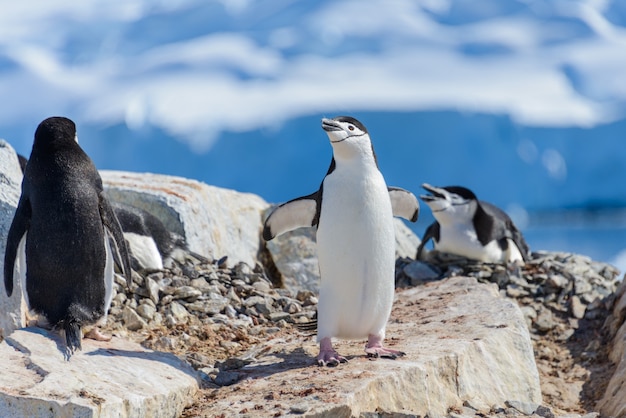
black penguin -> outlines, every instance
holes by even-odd
[[[36,130],[31,154],[24,173],[21,196],[8,234],[4,266],[5,289],[8,295],[12,295],[14,270],[22,283],[28,308],[44,316],[50,324],[64,330],[68,357],[81,347],[82,326],[94,323],[106,315],[112,299],[114,253],[121,264],[120,269],[130,284],[131,276],[129,255],[120,225],[110,204],[105,197],[101,178],[92,161],[78,144],[75,123],[65,117],[52,117],[43,121]]]
[[[160,219],[143,209],[119,202],[113,202],[112,205],[120,224],[129,247],[133,270],[161,270],[170,264],[173,260],[183,258],[181,254],[188,253],[205,262],[205,258],[189,251],[185,238],[180,235],[168,230]]]

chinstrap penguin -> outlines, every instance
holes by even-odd
[[[104,194],[101,178],[92,161],[78,145],[75,124],[67,118],[53,117],[41,122],[35,133],[31,154],[25,169],[20,199],[8,234],[4,264],[4,283],[8,297],[13,293],[14,276],[21,280],[25,299],[29,309],[42,316],[53,326],[64,330],[68,357],[81,348],[82,326],[93,324],[106,316],[112,297],[114,270],[114,256],[121,263],[119,267],[129,284],[131,279],[130,260],[122,231],[114,212]],[[95,338],[108,338],[95,331]]]
[[[426,243],[432,238],[437,251],[463,256],[467,258],[490,263],[500,263],[525,262],[530,259],[529,249],[521,233],[507,214],[497,207],[487,202],[478,200],[473,192],[467,188],[458,186],[434,187],[428,184],[422,184],[423,189],[431,193],[419,196],[431,209],[436,221],[427,228],[417,251],[416,258],[419,259]]]
[[[406,190],[388,187],[379,169],[368,131],[362,123],[352,117],[343,116],[332,119],[322,119],[322,127],[327,134],[334,153],[329,168],[318,190],[312,194],[294,199],[277,207],[265,221],[263,235],[266,240],[299,227],[316,226],[318,256],[321,281],[319,297],[317,325],[317,340],[321,344],[317,361],[319,365],[335,366],[347,359],[335,352],[331,338],[354,339],[367,338],[366,352],[368,356],[395,358],[405,353],[384,346],[385,329],[391,310],[394,297],[395,243],[393,216],[400,216],[413,222],[417,221],[419,206],[416,196]]]
[[[206,258],[189,250],[188,245],[184,237],[169,230],[160,219],[143,209],[119,202],[113,202],[112,205],[128,244],[132,268],[137,271],[144,271],[160,270],[171,265],[174,260],[183,261],[187,253],[203,262],[209,262]]]

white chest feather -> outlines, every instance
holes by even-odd
[[[153,270],[163,270],[163,261],[157,247],[155,242],[152,237],[131,233],[124,233],[124,236],[129,245],[132,256],[137,260],[137,262],[142,269]]]
[[[370,334],[383,332],[393,303],[395,258],[395,243],[392,208],[386,184],[380,172],[374,167],[366,167],[357,164],[339,166],[324,180],[321,212],[317,233],[318,255],[321,278],[320,299],[318,313],[318,339],[329,336],[348,338],[363,338]]]
[[[439,251],[463,256],[472,259],[484,262],[495,263],[522,261],[523,259],[517,247],[512,240],[508,240],[508,249],[504,252],[496,240],[490,242],[484,246],[478,239],[475,230],[467,225],[463,224],[453,224],[451,225],[441,226],[439,241],[435,243],[435,248]]]

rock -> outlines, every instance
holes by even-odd
[[[278,271],[282,277],[279,283],[284,287],[290,289],[298,289],[302,288],[318,292],[320,280],[316,245],[315,228],[300,228],[277,237],[266,243],[267,248]],[[414,257],[420,239],[399,219],[393,219],[396,233],[396,258]]]
[[[467,399],[477,405],[503,405],[507,401],[523,408],[541,404],[539,379],[529,335],[524,318],[516,304],[500,297],[494,285],[478,284],[474,278],[456,277],[399,292],[387,331],[387,344],[398,349],[411,349],[406,356],[395,361],[384,359],[370,360],[363,354],[363,341],[337,343],[336,348],[351,361],[336,368],[313,367],[317,346],[312,340],[301,336],[296,343],[277,343],[268,345],[271,349],[252,363],[238,370],[237,382],[212,393],[212,404],[202,411],[205,416],[225,415],[232,416],[245,409],[261,408],[285,415],[304,410],[308,417],[337,416],[357,416],[378,411],[405,416],[417,415],[446,416],[451,408],[461,408]],[[274,399],[276,388],[280,388],[280,403]]]
[[[179,303],[174,301],[174,302],[170,303],[169,306],[169,312],[172,316],[177,322],[184,322],[188,319],[189,313],[186,308]]]
[[[314,228],[302,228],[288,232],[265,243],[277,269],[281,276],[278,281],[279,284],[288,289],[304,288],[309,290],[316,291],[319,289],[319,269],[317,259],[317,252]]]
[[[570,305],[572,316],[578,319],[581,319],[585,317],[585,312],[587,308],[585,304],[581,302],[580,298],[576,295],[573,295],[570,302]]]
[[[536,411],[539,406],[537,403],[531,402],[510,401],[506,400],[505,405],[518,411],[526,415],[532,415]]]
[[[198,381],[195,371],[172,354],[149,351],[137,344],[122,340],[114,337],[109,343],[83,339],[83,350],[74,354],[68,361],[59,349],[64,344],[59,336],[37,328],[27,328],[15,331],[0,345],[0,410],[3,416],[39,418],[48,417],[131,417],[144,416],[169,418],[180,416],[185,406],[191,403],[198,388]]]
[[[542,332],[547,332],[556,327],[556,322],[555,322],[551,311],[547,309],[541,309],[534,323],[535,328]]]
[[[442,271],[436,267],[430,264],[419,261],[412,261],[402,269],[403,274],[411,279],[408,285],[415,286],[430,281],[440,278]]]
[[[135,331],[143,328],[147,325],[144,319],[139,315],[137,311],[129,307],[125,307],[123,311],[122,316],[123,321],[126,328],[132,331]]]
[[[4,256],[6,245],[6,239],[21,193],[22,172],[15,151],[8,142],[0,139],[0,237],[0,268],[4,269]],[[0,335],[8,336],[13,330],[25,326],[26,322],[25,316],[27,309],[22,303],[22,292],[20,280],[14,280],[14,287],[12,296],[8,298],[2,284],[0,294]]]
[[[229,266],[242,262],[255,266],[261,243],[262,214],[269,205],[259,196],[215,187],[196,181],[178,177],[147,173],[138,173],[111,171],[103,170],[101,174],[107,194],[111,200],[124,203],[141,208],[156,216],[172,231],[185,237],[190,250],[211,259],[218,259],[225,255]]]
[[[616,292],[617,299],[614,305],[612,316],[607,322],[611,322],[609,329],[617,330],[613,338],[613,342],[609,357],[612,362],[616,365],[613,374],[605,391],[603,398],[599,401],[597,406],[602,416],[617,417],[621,417],[626,416],[626,387],[626,281],[623,280]]]

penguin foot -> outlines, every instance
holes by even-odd
[[[340,355],[334,350],[328,352],[322,352],[317,356],[317,360],[318,366],[322,366],[335,367],[342,363],[346,363],[348,360],[344,357]]]
[[[84,336],[84,338],[88,338],[91,339],[98,341],[109,341],[113,338],[111,337],[113,336],[102,333],[98,328],[93,328],[87,332]]]
[[[370,335],[365,350],[368,358],[376,358],[381,357],[385,358],[394,359],[405,355],[405,353],[401,351],[384,347],[382,343],[383,340],[380,336]]]
[[[338,354],[332,347],[331,338],[323,338],[320,342],[320,351],[317,357],[318,366],[322,366],[335,367],[342,363],[346,363],[348,360],[344,357]]]

